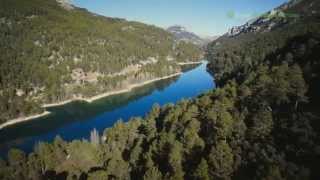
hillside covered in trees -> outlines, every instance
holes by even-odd
[[[90,97],[107,91],[125,88],[129,85],[179,72],[181,70],[176,62],[197,61],[200,57],[200,50],[191,44],[175,42],[171,34],[162,29],[137,22],[129,22],[123,19],[110,18],[91,13],[84,9],[78,8],[63,0],[1,0],[0,5],[0,109],[0,123],[13,118],[41,112],[40,106],[45,103],[53,103],[77,97]]]
[[[198,180],[221,179],[246,179],[281,180],[320,179],[319,165],[320,159],[319,77],[320,73],[320,4],[318,0],[298,0],[281,7],[283,13],[294,13],[295,16],[281,16],[281,22],[276,15],[269,19],[278,23],[274,28],[262,31],[245,31],[233,36],[225,35],[209,45],[207,55],[210,62],[208,69],[214,73],[219,87],[194,99],[182,101],[175,105],[170,104],[163,107],[156,106],[143,118],[134,118],[126,124],[120,121],[99,135],[96,131],[92,131],[90,140],[81,140],[66,142],[59,137],[52,143],[40,143],[31,154],[27,155],[21,151],[14,149],[9,152],[7,161],[0,161],[0,179],[147,179],[193,179]]]

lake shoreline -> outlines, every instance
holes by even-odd
[[[52,112],[46,111],[42,112],[44,113],[32,115],[31,116],[21,117],[16,118],[8,121],[0,125],[0,130],[8,126],[16,124],[27,121],[32,120],[37,118],[46,116],[50,114]]]
[[[45,108],[60,106],[76,101],[84,101],[88,103],[92,103],[92,102],[102,98],[110,96],[124,93],[129,92],[135,88],[139,87],[158,81],[175,77],[180,75],[184,73],[180,72],[179,72],[173,74],[149,80],[139,83],[132,84],[127,87],[123,89],[106,92],[92,97],[86,98],[81,98],[83,97],[69,99],[61,102],[48,104],[45,104],[40,107]],[[24,117],[19,117],[8,121],[4,123],[0,124],[0,130],[4,129],[6,127],[20,123],[33,120],[37,118],[43,117],[48,115],[52,113],[48,111],[41,112],[43,113],[28,116]]]
[[[158,78],[156,78],[139,83],[132,84],[127,87],[123,89],[110,91],[91,97],[86,98],[80,97],[75,98],[60,102],[56,103],[46,104],[42,105],[43,108],[46,108],[59,106],[64,105],[70,103],[74,101],[84,101],[88,103],[92,103],[92,102],[102,98],[110,96],[124,93],[129,92],[133,89],[137,87],[143,86],[147,84],[161,80],[162,80],[178,76],[182,74],[182,72],[177,72],[179,73],[176,73]]]
[[[202,61],[192,61],[188,62],[180,62],[176,64],[183,66],[184,65],[188,65],[201,64],[204,62]]]

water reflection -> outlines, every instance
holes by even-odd
[[[155,102],[161,105],[168,103],[174,103],[184,98],[190,98],[214,87],[213,79],[206,71],[206,63],[203,64],[193,69],[189,66],[185,66],[184,70],[190,70],[180,76],[155,82],[135,89],[129,92],[100,99],[91,103],[79,101],[74,102],[61,106],[46,109],[53,113],[48,116],[43,117],[30,121],[22,123],[0,130],[0,156],[5,155],[10,147],[17,147],[29,153],[35,144],[40,141],[52,141],[56,135],[60,135],[63,139],[68,140],[87,138],[91,130],[94,128],[101,132],[106,128],[111,126],[120,118],[127,122],[131,116],[144,116],[150,109]]]
[[[150,95],[155,90],[161,91],[171,84],[177,81],[178,77],[174,77],[167,80],[159,81],[154,83],[148,84],[142,87],[138,87],[131,91],[130,92],[117,95],[109,96],[90,103],[83,101],[75,101],[62,106],[52,107],[46,109],[52,113],[47,116],[38,118],[34,120],[21,123],[8,127],[0,131],[0,142],[3,143],[11,139],[16,139],[21,137],[36,136],[60,127],[75,121],[83,121],[91,118],[103,113],[103,112],[110,111],[125,106],[130,102],[134,101],[142,97]]]

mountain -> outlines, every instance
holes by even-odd
[[[27,0],[0,0],[0,7],[0,104],[0,123],[15,118],[38,113],[43,111],[42,104],[61,102],[65,100],[89,97],[105,92],[126,88],[129,84],[136,83],[180,72],[179,61],[196,61],[200,56],[199,48],[191,44],[175,42],[171,34],[160,28],[136,22],[130,22],[123,19],[105,17],[89,12],[85,9],[76,7],[67,0]]]
[[[174,25],[176,26],[172,26],[168,28],[167,27],[167,31],[173,34],[175,38],[179,41],[190,42],[196,45],[200,46],[204,46],[209,42],[208,39],[205,39],[200,37],[194,33],[193,32],[189,32],[186,28],[178,25]]]
[[[236,113],[244,124],[244,136],[240,135],[235,141],[227,138],[226,141],[241,161],[239,167],[231,176],[235,179],[320,179],[320,174],[318,170],[319,160],[319,153],[318,148],[320,144],[318,140],[320,136],[320,115],[318,111],[320,97],[319,93],[320,71],[320,0],[294,0],[286,3],[241,26],[233,28],[228,33],[209,44],[207,50],[207,58],[210,62],[208,68],[214,75],[216,83],[221,89],[221,94],[236,100],[230,106],[237,106],[228,110]],[[215,102],[228,102],[227,99]],[[214,148],[218,148],[217,144]]]
[[[316,31],[318,19],[320,15],[320,4],[313,0],[292,0],[252,20],[241,26],[231,28],[229,32],[219,38],[208,45],[207,56],[211,59],[216,59],[215,64],[211,63],[216,78],[220,79],[221,76],[226,76],[225,78],[228,79],[227,74],[231,74],[232,72],[225,73],[221,71],[230,71],[229,67],[237,67],[244,63],[241,60],[245,54],[249,49],[245,50],[241,47],[245,45],[246,47],[256,51],[260,50],[262,52],[255,54],[255,57],[247,57],[246,61],[251,61],[250,64],[258,63],[257,61],[266,57],[269,53],[286,45],[287,41],[297,36],[307,34],[309,31],[312,32]],[[234,48],[236,53],[238,50],[240,54],[232,54],[227,48]],[[224,56],[224,52],[226,57],[223,58],[220,56]],[[225,67],[223,69],[219,66]],[[266,52],[262,51],[266,50]]]
[[[264,32],[268,32],[275,29],[283,27],[284,25],[292,23],[299,20],[307,17],[318,16],[319,14],[318,8],[318,4],[311,1],[297,0],[291,0],[276,8],[268,12],[257,18],[251,20],[244,25],[232,27],[226,34],[228,36],[236,36],[245,33],[253,32],[255,33]]]
[[[34,152],[28,155],[17,149],[10,150],[7,161],[0,160],[0,178],[5,179],[149,179],[260,179],[316,180],[320,178],[319,166],[320,158],[320,123],[319,104],[320,58],[320,20],[319,13],[319,0],[300,0],[293,3],[284,13],[297,13],[300,18],[267,31],[243,32],[235,36],[224,35],[207,46],[207,58],[210,62],[208,68],[214,75],[219,87],[193,99],[180,101],[175,105],[170,104],[160,107],[156,105],[144,118],[132,118],[127,124],[120,121],[111,128],[105,130],[101,136],[93,129],[90,140],[81,140],[67,142],[57,137],[53,143],[39,143]],[[316,13],[309,14],[310,6]]]
[[[221,36],[216,35],[218,36],[205,36],[201,38],[204,39],[206,41],[212,42],[213,41],[219,38]]]

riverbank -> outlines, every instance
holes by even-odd
[[[85,101],[88,103],[92,103],[92,102],[105,97],[109,96],[123,93],[128,92],[135,88],[157,81],[170,78],[181,75],[182,73],[183,72],[178,72],[180,73],[177,73],[162,77],[158,78],[156,78],[139,83],[129,85],[127,88],[113,91],[109,91],[105,93],[100,94],[92,97],[87,98],[79,97],[56,103],[46,104],[45,104],[41,107],[46,108],[58,106],[64,105],[74,101]]]
[[[88,103],[92,103],[92,102],[105,97],[118,94],[129,92],[133,89],[139,87],[143,86],[150,83],[178,76],[182,74],[182,72],[178,72],[178,73],[173,74],[158,78],[156,78],[139,83],[129,85],[127,88],[119,90],[111,91],[101,94],[89,98],[85,98],[79,97],[56,103],[46,104],[42,105],[43,108],[53,107],[57,106],[61,106],[70,103],[74,101],[85,101]],[[14,119],[8,121],[2,124],[0,124],[0,130],[8,126],[35,119],[41,117],[49,115],[51,113],[48,111],[43,112],[43,113],[25,117],[21,117]]]
[[[124,89],[119,90],[111,91],[101,94],[88,98],[78,97],[60,102],[57,103],[45,104],[41,107],[46,108],[58,106],[64,105],[70,103],[74,101],[85,101],[89,103],[90,103],[96,100],[109,96],[123,93],[131,91],[134,88],[142,86],[153,82],[157,81],[174,77],[182,74],[182,72],[178,72],[180,73],[177,73],[162,77],[149,80],[145,81],[141,83],[133,84],[128,87]],[[176,63],[179,65],[186,65],[201,64],[204,62],[202,61],[195,61],[191,62],[184,62]]]
[[[194,61],[192,62],[180,62],[176,64],[181,65],[190,65],[197,64],[201,64],[204,62],[202,61]]]
[[[177,73],[162,77],[149,80],[143,82],[130,85],[125,89],[120,90],[116,91],[112,91],[105,93],[89,98],[85,99],[88,103],[90,103],[101,98],[103,98],[112,95],[119,94],[123,93],[128,92],[137,87],[143,86],[147,84],[161,80],[162,80],[179,76],[183,73],[181,72],[179,72]]]
[[[23,122],[27,121],[41,117],[49,115],[51,113],[48,111],[47,111],[43,112],[43,113],[30,116],[25,117],[21,117],[14,119],[8,121],[0,125],[0,130],[8,126]]]

